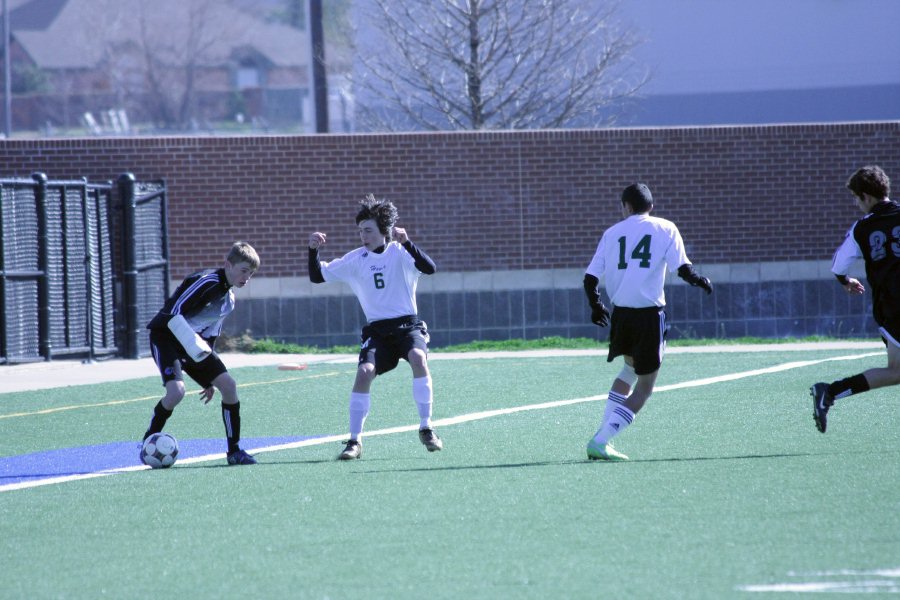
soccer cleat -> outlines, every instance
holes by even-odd
[[[623,461],[629,460],[628,456],[614,449],[611,444],[599,444],[593,439],[590,440],[587,446],[587,455],[590,460]]]
[[[340,460],[346,460],[359,459],[361,456],[362,450],[360,441],[350,439],[347,441],[344,449],[337,458]]]
[[[257,464],[256,459],[241,449],[227,454],[227,461],[229,465],[250,465]]]
[[[426,448],[429,452],[440,451],[443,447],[442,441],[432,429],[429,428],[419,429],[419,437],[420,441]]]
[[[829,391],[829,385],[821,382],[811,386],[810,391],[814,401],[814,410],[813,415],[817,429],[822,433],[826,433],[827,421],[827,414],[830,408],[834,403],[834,397]]]

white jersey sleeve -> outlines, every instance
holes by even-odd
[[[594,256],[586,272],[605,282],[606,291],[614,306],[637,308],[656,306],[665,306],[664,286],[666,269],[674,273],[682,264],[690,264],[685,252],[683,241],[675,224],[665,219],[640,214],[631,216],[606,230],[601,238]]]
[[[356,277],[361,255],[365,252],[365,248],[359,248],[348,253],[341,257],[328,262],[320,262],[323,277],[327,282],[338,281],[343,281],[347,282]]]
[[[607,238],[608,229],[601,237],[593,257],[586,270],[586,273],[592,275],[602,282],[606,271],[606,254],[605,250]]]
[[[840,246],[838,247],[833,256],[831,271],[836,275],[847,275],[854,262],[864,257],[861,249],[855,239],[854,234],[855,223],[847,233],[845,238]]]

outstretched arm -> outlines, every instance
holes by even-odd
[[[315,232],[310,235],[308,249],[308,266],[309,278],[312,283],[321,283],[325,282],[318,255],[318,247],[326,242],[326,237],[324,233],[319,232]]]

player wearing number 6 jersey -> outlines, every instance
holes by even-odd
[[[827,425],[827,412],[836,399],[882,387],[900,384],[900,204],[890,200],[890,179],[879,166],[867,166],[857,170],[848,181],[847,187],[854,195],[856,205],[865,215],[852,226],[843,242],[834,254],[832,272],[848,294],[862,294],[866,289],[858,280],[847,275],[852,264],[860,258],[864,259],[867,280],[872,289],[873,315],[887,349],[888,364],[886,368],[875,368],[829,384],[822,382],[814,384],[811,388],[814,404],[814,418],[818,431],[825,433]]]
[[[349,402],[350,437],[338,458],[342,460],[361,458],[361,433],[370,408],[370,387],[374,378],[395,368],[401,358],[409,362],[413,373],[412,392],[420,418],[419,439],[429,452],[441,450],[444,445],[433,429],[431,421],[433,400],[432,383],[427,358],[429,336],[426,325],[417,315],[416,296],[417,281],[421,274],[434,274],[435,263],[410,240],[405,229],[394,226],[398,217],[397,209],[391,202],[369,195],[361,204],[356,221],[363,246],[331,262],[320,262],[318,250],[326,241],[325,233],[313,232],[309,239],[309,278],[314,283],[345,281],[356,295],[368,322],[362,330],[358,369]]]
[[[627,460],[627,456],[615,450],[608,441],[630,425],[651,394],[662,362],[668,328],[665,310],[664,282],[666,268],[691,284],[712,293],[710,280],[696,273],[686,255],[681,236],[675,224],[665,219],[649,216],[654,204],[651,193],[646,185],[639,183],[628,186],[622,193],[621,200],[624,219],[604,232],[584,278],[584,286],[592,312],[592,322],[600,326],[610,325],[608,363],[623,355],[625,365],[614,381],[609,392],[601,425],[586,447],[589,459],[612,460]],[[601,280],[605,281],[605,288],[613,307],[611,318],[601,300],[598,287]]]

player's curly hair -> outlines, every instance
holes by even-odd
[[[884,171],[879,166],[864,166],[856,171],[850,178],[847,183],[847,188],[857,196],[861,198],[863,194],[867,194],[880,200],[884,200],[890,196],[890,180]]]
[[[376,223],[380,232],[389,240],[392,238],[392,230],[398,219],[398,211],[391,201],[384,199],[376,199],[375,194],[368,194],[365,199],[360,201],[361,208],[356,216],[356,225],[366,220],[374,220]]]

